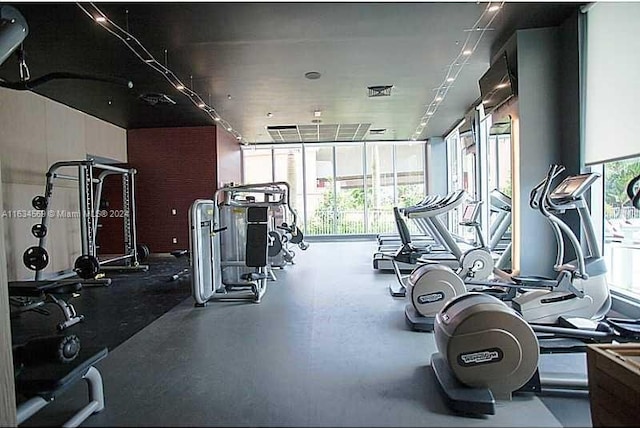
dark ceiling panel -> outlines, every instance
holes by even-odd
[[[129,31],[161,62],[167,61],[167,66],[250,142],[273,142],[265,127],[282,124],[312,125],[314,110],[322,110],[321,122],[327,124],[367,123],[386,132],[371,139],[404,140],[410,138],[449,65],[458,53],[469,28],[486,7],[485,3],[157,3],[96,3],[110,19]],[[159,74],[143,63],[120,41],[91,20],[75,3],[16,3],[16,7],[23,13],[31,29],[25,43],[32,77],[56,71],[61,71],[122,77],[134,81],[134,88],[87,81],[53,81],[37,88],[36,92],[125,128],[207,125],[214,122]],[[556,25],[564,21],[580,3],[506,3],[454,84],[421,137],[440,136],[463,116],[469,105],[479,97],[478,80],[488,68],[492,46],[508,37],[515,29]],[[176,105],[158,104],[154,106],[140,99],[141,94],[163,93],[176,101]],[[390,97],[368,98],[367,86],[394,84]],[[18,80],[17,60],[13,58],[0,67],[0,78]],[[323,75],[317,80],[304,79],[306,71],[319,71]]]

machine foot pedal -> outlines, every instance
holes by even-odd
[[[394,288],[393,286],[389,286],[389,291],[392,297],[405,297],[406,295],[406,289],[403,287],[397,286],[399,287]]]
[[[415,331],[426,332],[433,332],[434,327],[435,317],[425,317],[419,314],[414,308],[413,304],[410,303],[405,306],[405,317],[407,324],[411,329]]]
[[[443,397],[450,409],[458,413],[476,415],[491,415],[495,414],[495,400],[493,395],[489,389],[485,388],[473,388],[462,384],[456,379],[447,362],[439,353],[434,353],[431,358],[431,366]]]

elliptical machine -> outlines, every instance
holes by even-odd
[[[584,194],[600,175],[592,172],[567,177],[551,191],[552,182],[564,171],[564,167],[552,164],[545,178],[530,193],[530,206],[540,211],[550,222],[557,242],[557,254],[554,270],[558,272],[557,278],[510,276],[494,270],[501,281],[464,281],[446,266],[432,265],[419,266],[409,277],[411,304],[406,305],[405,314],[408,322],[415,331],[432,331],[436,315],[443,307],[446,302],[454,297],[474,290],[492,293],[504,300],[511,300],[513,308],[529,323],[555,324],[560,316],[578,317],[590,319],[601,319],[611,307],[611,299],[606,279],[606,265],[600,253]],[[589,253],[586,257],[576,234],[556,215],[572,209],[578,210]],[[565,249],[563,236],[567,238],[576,255],[577,259],[564,263]]]

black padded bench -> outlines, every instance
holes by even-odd
[[[85,316],[77,314],[73,305],[64,300],[63,296],[67,295],[71,295],[78,292],[82,289],[82,283],[75,280],[47,280],[45,281],[13,281],[8,283],[9,293],[11,300],[11,304],[16,308],[15,312],[20,313],[29,310],[33,310],[43,306],[48,298],[61,310],[64,316],[65,320],[57,325],[58,330],[63,330],[82,321]]]

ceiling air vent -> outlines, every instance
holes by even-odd
[[[318,142],[363,141],[369,129],[370,124],[324,124],[302,125],[268,126],[267,131],[274,142],[281,143]]]
[[[140,95],[140,99],[153,106],[160,104],[175,105],[176,102],[165,94],[159,93],[146,93]]]
[[[371,97],[390,96],[391,94],[391,90],[393,87],[393,85],[384,85],[380,86],[369,86],[368,89],[368,96]]]
[[[382,128],[378,129],[370,129],[369,132],[370,135],[383,135],[386,131],[386,129],[385,128]]]

